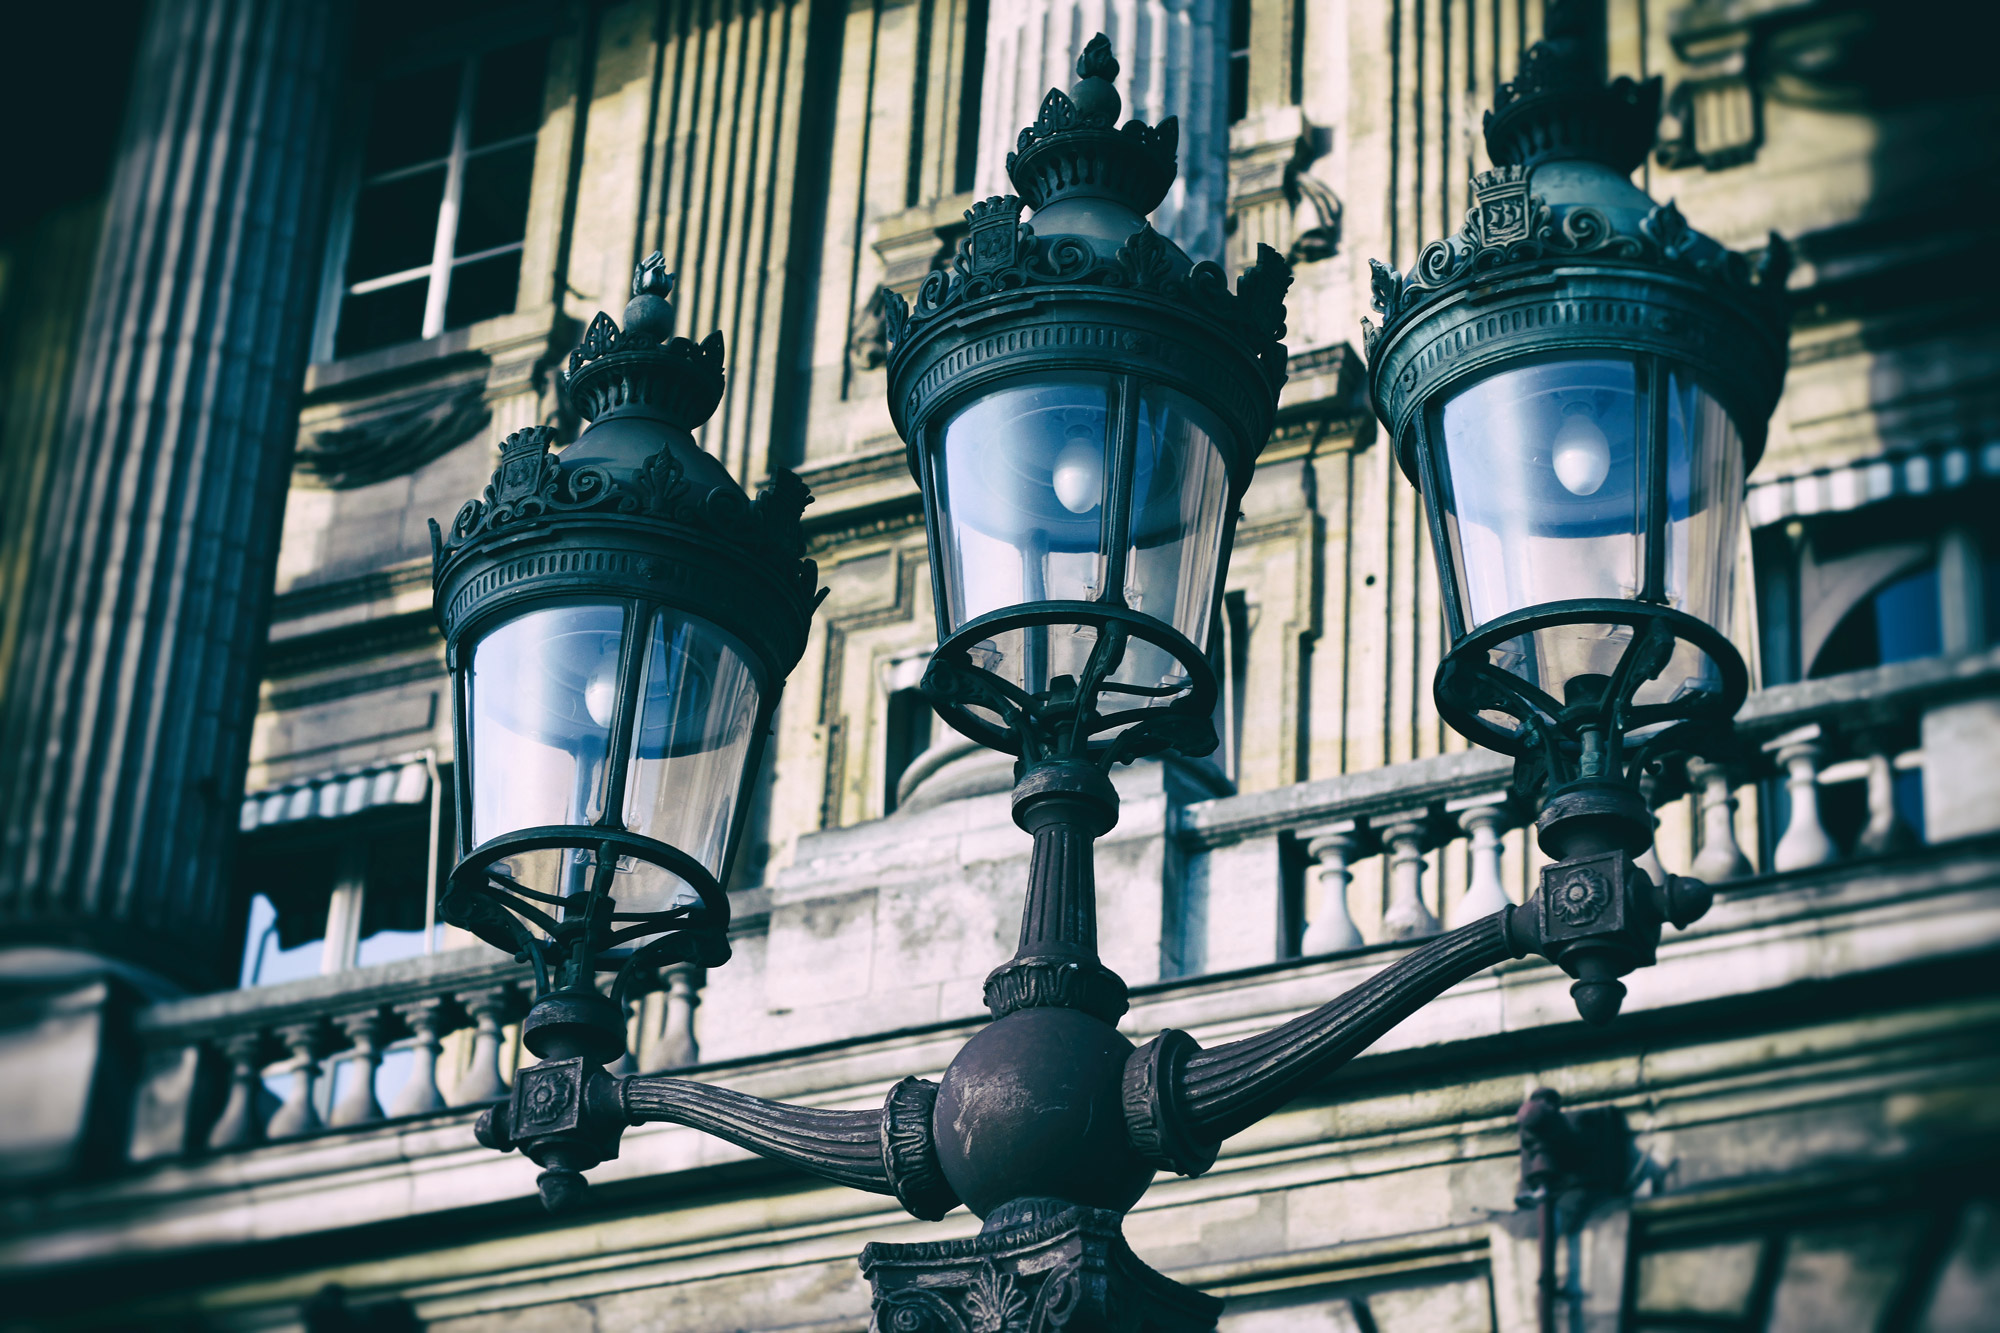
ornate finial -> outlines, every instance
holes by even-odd
[[[1534,166],[1549,160],[1580,159],[1597,161],[1627,175],[1646,157],[1656,137],[1662,85],[1658,76],[1639,84],[1625,76],[1606,84],[1607,46],[1603,0],[1550,0],[1545,14],[1544,37],[1523,54],[1516,77],[1497,89],[1494,108],[1485,114],[1484,130],[1490,156],[1497,165]]]
[[[1111,80],[1120,71],[1108,38],[1100,32],[1087,44],[1075,67],[1080,77],[1069,94],[1052,88],[1043,100],[1035,123],[1019,132],[1016,151],[1007,156],[1007,169],[1020,197],[1036,210],[1071,194],[1117,198],[1142,217],[1160,204],[1175,177],[1178,124],[1172,116],[1151,128],[1136,120],[1117,128],[1122,102]]]
[[[1121,71],[1107,35],[1100,32],[1087,43],[1076,64],[1076,71],[1079,79],[1100,79],[1108,82],[1116,79]]]
[[[1122,108],[1121,99],[1112,82],[1119,74],[1120,68],[1106,34],[1098,33],[1085,47],[1076,64],[1078,79],[1070,94],[1079,116],[1088,123],[1114,126]]]
[[[635,270],[631,288],[632,298],[626,307],[624,337],[628,343],[637,345],[663,343],[671,336],[674,317],[673,307],[667,299],[673,289],[675,275],[666,271],[662,252],[654,251]]]

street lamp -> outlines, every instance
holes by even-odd
[[[571,446],[552,453],[555,431],[536,426],[510,434],[484,497],[467,502],[445,534],[432,522],[435,599],[453,681],[459,851],[440,906],[445,919],[532,963],[538,998],[523,1023],[523,1045],[554,1062],[533,1078],[548,1080],[616,1059],[625,1051],[624,995],[638,977],[669,961],[725,962],[729,905],[724,885],[783,680],[802,654],[818,581],[799,529],[806,488],[786,471],[752,502],[691,434],[717,406],[723,387],[722,340],[672,338],[671,279],[655,253],[637,272],[623,330],[601,312],[570,359],[566,388],[589,426]],[[603,1159],[597,1143],[551,1139],[538,1152],[546,1198],[580,1189],[579,1169]],[[616,974],[608,998],[595,985],[598,972]]]
[[[1757,264],[1690,229],[1672,202],[1657,205],[1629,179],[1654,142],[1660,81],[1605,80],[1601,4],[1550,5],[1546,31],[1485,121],[1493,169],[1475,178],[1464,230],[1425,247],[1407,275],[1375,262],[1372,294],[1384,327],[1364,327],[1372,396],[1406,475],[1421,489],[1438,562],[1449,647],[1433,688],[1442,717],[1474,743],[1517,757],[1517,789],[1546,796],[1537,836],[1558,863],[1544,871],[1541,898],[1553,928],[1575,935],[1558,953],[1586,1019],[1609,1022],[1624,992],[1616,977],[1651,958],[1651,941],[1614,921],[1637,871],[1628,860],[1651,844],[1653,824],[1635,779],[1659,755],[1712,745],[1746,698],[1749,673],[1729,639],[1745,477],[1760,453],[1786,368],[1785,247],[1775,234]],[[1687,897],[1671,914],[1693,911],[1703,891],[1681,880],[1667,890]]]
[[[1222,1302],[1150,1271],[1122,1241],[1121,1220],[1161,1169],[1196,1176],[1213,1164],[1223,1140],[1273,1113],[1453,984],[1506,960],[1541,953],[1577,974],[1584,1017],[1608,1021],[1601,988],[1649,957],[1663,923],[1698,917],[1708,894],[1689,880],[1655,886],[1634,868],[1627,807],[1559,792],[1568,879],[1545,877],[1539,895],[1416,946],[1354,990],[1273,1030],[1208,1049],[1173,1029],[1136,1048],[1115,1026],[1128,1007],[1125,984],[1097,957],[1092,844],[1118,819],[1112,765],[1171,750],[1195,756],[1213,749],[1214,675],[1205,653],[1238,503],[1271,427],[1284,370],[1285,261],[1266,248],[1232,292],[1217,265],[1192,262],[1144,221],[1174,179],[1175,124],[1117,126],[1116,63],[1102,35],[1085,48],[1074,93],[1051,92],[1007,165],[1020,195],[978,204],[951,270],[930,275],[912,307],[886,302],[891,408],[926,504],[940,641],[923,688],[952,727],[1017,759],[1013,816],[1034,837],[1020,945],[984,986],[993,1019],[960,1050],[938,1083],[905,1077],[874,1111],[794,1107],[675,1077],[612,1076],[576,1057],[521,1070],[510,1100],[481,1117],[482,1142],[586,1163],[612,1155],[623,1126],[651,1120],[686,1124],[837,1183],[895,1197],[912,1216],[935,1220],[963,1203],[985,1223],[973,1238],[913,1245],[870,1244],[861,1255],[879,1327],[1213,1330]],[[1434,307],[1386,270],[1392,323],[1370,346],[1399,442],[1418,405],[1437,405],[1448,442],[1458,394],[1485,391],[1526,423],[1555,402],[1549,467],[1591,493],[1638,467],[1669,469],[1624,531],[1636,543],[1659,531],[1723,548],[1729,516],[1677,529],[1668,511],[1733,510],[1734,436],[1761,427],[1775,383],[1758,399],[1703,349],[1733,333],[1670,261],[1659,284],[1682,298],[1659,312],[1706,323],[1677,344],[1516,339],[1483,377],[1425,378],[1447,345],[1420,337]],[[1593,624],[1636,628],[1643,655],[1613,656],[1609,684],[1592,692],[1561,638],[1528,687],[1552,684],[1581,700],[1624,696],[1628,677],[1659,678],[1683,639],[1708,656],[1725,705],[1732,690],[1727,642],[1699,617],[1714,606],[1685,591],[1664,616],[1608,596],[1587,605]],[[1491,736],[1608,783],[1606,760],[1661,726],[1714,715],[1697,684],[1660,704],[1687,713],[1637,713],[1630,701],[1495,722]],[[1454,286],[1434,308],[1470,308],[1526,284],[1559,294],[1575,257],[1532,230],[1510,251],[1495,293]],[[1621,357],[1634,368],[1626,409],[1684,394],[1659,431],[1617,433],[1615,383],[1587,366]],[[1462,649],[1495,624],[1536,650],[1541,598],[1453,622]],[[1671,483],[1675,447],[1720,473],[1697,505]],[[1570,133],[1589,138],[1588,103],[1550,98]],[[1555,133],[1504,102],[1499,131]],[[1567,362],[1548,390],[1504,377]],[[1552,523],[1531,505],[1516,525],[1538,541]],[[1540,168],[1557,180],[1586,171],[1587,155]],[[1573,208],[1550,223],[1566,236],[1594,222]],[[1558,723],[1596,741],[1543,743],[1540,734]],[[1591,259],[1648,292],[1637,256],[1625,267]],[[1476,431],[1439,472],[1479,454]],[[1590,423],[1565,426],[1572,399],[1593,410]],[[568,1183],[544,1196],[554,1206],[577,1196]],[[1532,105],[1527,81],[1506,95]]]

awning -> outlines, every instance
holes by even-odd
[[[1747,498],[1748,521],[1753,528],[1766,526],[1791,517],[1854,510],[1895,497],[1932,494],[1962,488],[1978,478],[2000,478],[2000,441],[1977,445],[1958,444],[1861,461],[1839,467],[1750,483]]]
[[[344,818],[378,806],[419,804],[430,799],[430,779],[424,754],[411,753],[352,768],[330,772],[246,794],[240,811],[238,831],[247,833],[257,829],[312,819]]]

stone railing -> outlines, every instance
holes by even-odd
[[[142,1054],[128,1153],[135,1163],[197,1155],[487,1104],[506,1096],[520,1055],[518,1023],[532,997],[527,970],[492,949],[470,948],[293,982],[156,1003],[139,1015],[136,1026]],[[628,1054],[619,1073],[692,1066],[699,1058],[692,1024],[702,978],[698,968],[684,964],[661,969],[656,988],[629,1001]]]
[[[1645,779],[1659,825],[1656,847],[1640,861],[1657,879],[1672,870],[1714,883],[1808,869],[2000,829],[2000,651],[1912,662],[1761,691],[1741,709],[1728,755],[1719,762],[1691,761]],[[1430,934],[1523,899],[1545,859],[1532,840],[1531,817],[1510,796],[1511,762],[1491,753],[1462,751],[1326,780],[1190,805],[1179,825],[1196,906],[1193,939],[1183,951],[1189,971],[1212,971],[1259,960],[1257,941],[1233,942],[1219,920],[1265,922],[1241,905],[1269,895],[1232,893],[1289,866],[1292,883],[1280,954],[1314,955]]]

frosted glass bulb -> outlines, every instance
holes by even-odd
[[[607,654],[588,680],[583,693],[586,710],[594,722],[601,727],[609,727],[615,708],[617,693],[617,660],[615,654]]]
[[[1553,468],[1561,484],[1574,495],[1591,496],[1602,486],[1610,471],[1610,453],[1609,442],[1603,430],[1587,412],[1575,412],[1565,417],[1553,439]]]
[[[1089,438],[1072,439],[1058,454],[1053,473],[1053,485],[1058,499],[1066,509],[1075,514],[1086,514],[1100,503],[1103,474],[1101,449]]]

